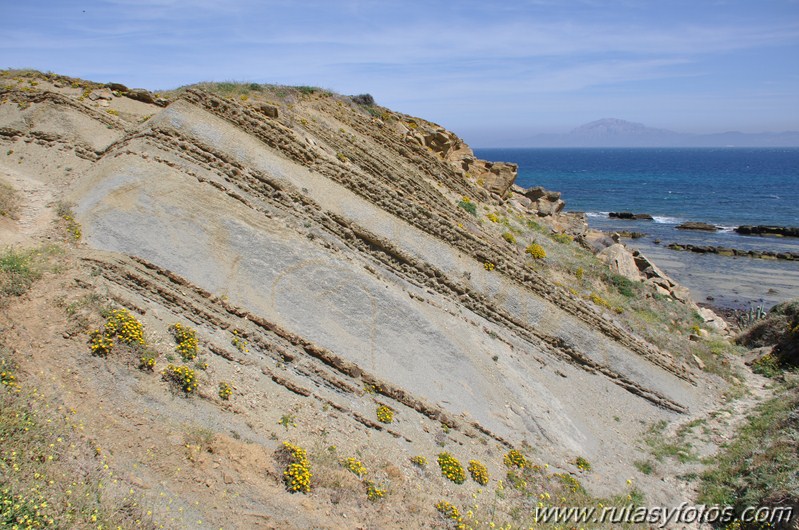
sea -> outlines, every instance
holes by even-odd
[[[567,211],[584,212],[591,227],[608,232],[623,231],[644,233],[644,238],[622,240],[630,248],[637,248],[674,279],[690,289],[695,302],[728,309],[769,308],[775,304],[799,296],[799,261],[772,260],[693,253],[668,249],[670,243],[719,246],[741,249],[799,252],[799,238],[750,236],[739,235],[733,230],[740,225],[770,225],[799,227],[799,148],[573,148],[475,149],[475,155],[482,159],[517,163],[519,167],[516,183],[523,187],[542,186],[547,189],[561,192]],[[677,230],[676,226],[687,221],[703,222],[721,227],[717,232]],[[608,218],[608,212],[649,213],[655,220],[623,220]]]

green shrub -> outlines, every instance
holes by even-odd
[[[486,466],[480,462],[476,460],[470,460],[467,468],[473,480],[479,484],[484,486],[488,484],[489,477],[488,470]]]
[[[508,243],[512,244],[516,244],[516,239],[513,233],[509,232],[504,232],[502,235],[503,239],[505,239]]]
[[[198,386],[195,371],[185,366],[176,366],[171,364],[166,367],[162,373],[163,378],[188,394],[196,390]]]
[[[196,330],[188,326],[185,326],[180,323],[176,323],[170,326],[169,330],[173,337],[176,343],[175,349],[185,361],[193,360],[198,356],[198,340],[196,336]]]
[[[227,401],[229,400],[232,394],[232,386],[228,383],[224,381],[220,381],[218,387],[218,394],[221,399]]]
[[[377,408],[376,413],[378,420],[382,423],[389,424],[393,422],[394,416],[394,411],[389,407],[385,405],[379,405]]]
[[[375,101],[372,95],[368,94],[362,94],[350,97],[353,102],[360,105],[371,106],[375,105]]]
[[[756,360],[752,365],[752,370],[756,373],[771,378],[777,376],[782,372],[779,360],[771,354],[767,354]]]
[[[428,462],[426,457],[419,455],[410,458],[411,463],[420,468],[426,468]]]
[[[617,289],[619,293],[626,297],[634,297],[637,291],[640,287],[640,283],[637,283],[624,276],[616,274],[612,274],[609,279],[611,284]]]
[[[284,482],[288,491],[292,492],[309,493],[311,489],[311,480],[312,476],[310,463],[305,450],[289,442],[283,442],[283,452],[288,455],[289,462],[283,473]]]
[[[17,251],[13,249],[9,249],[0,255],[0,294],[7,296],[20,296],[28,291],[34,281],[40,277],[41,275],[34,265],[34,253],[31,251]]]
[[[464,197],[458,204],[459,207],[465,210],[472,215],[475,216],[477,215],[477,208],[475,203],[471,202],[468,197]]]
[[[512,449],[504,456],[503,461],[506,467],[511,468],[515,467],[520,469],[524,469],[528,464],[526,457],[519,451],[515,449]]]
[[[437,460],[443,476],[444,476],[451,481],[457,484],[463,484],[466,478],[465,472],[460,462],[447,452],[443,452],[438,455]]]
[[[534,242],[527,246],[524,252],[528,254],[534,259],[542,259],[546,257],[546,252],[544,248],[539,244]]]
[[[367,468],[360,461],[353,457],[349,457],[343,461],[342,461],[341,465],[354,474],[361,480],[368,472]]]
[[[575,464],[577,468],[581,471],[591,471],[592,467],[589,461],[583,457],[577,457],[575,460]]]

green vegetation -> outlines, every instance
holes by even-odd
[[[589,461],[583,457],[577,457],[574,462],[577,468],[581,471],[591,471],[592,467]]]
[[[198,385],[196,375],[193,370],[185,366],[177,366],[170,364],[163,370],[162,374],[163,378],[185,393],[189,394],[197,389]]]
[[[529,463],[525,456],[519,451],[514,448],[506,453],[503,459],[505,466],[509,468],[514,468],[523,469],[529,465]]]
[[[698,457],[694,452],[690,443],[685,440],[686,437],[696,425],[696,423],[690,423],[680,428],[674,436],[666,436],[665,429],[668,424],[665,420],[661,420],[650,427],[645,437],[645,442],[649,446],[651,454],[658,462],[662,462],[667,458],[673,458],[682,463],[698,461]]]
[[[459,461],[453,457],[449,452],[443,452],[439,454],[437,459],[442,475],[451,481],[457,484],[462,484],[466,479],[465,471]]]
[[[426,468],[427,464],[428,466],[428,461],[426,457],[419,455],[410,458],[411,463],[416,466],[422,469]]]
[[[394,411],[389,407],[385,405],[379,405],[376,410],[376,415],[378,420],[382,423],[389,424],[393,422],[394,418]]]
[[[699,503],[733,505],[738,516],[747,506],[773,506],[786,505],[786,500],[799,498],[799,454],[795,448],[799,436],[799,378],[796,374],[786,374],[786,381],[780,387],[775,397],[757,407],[747,422],[732,441],[723,448],[711,464],[711,468],[701,476]]]
[[[529,245],[525,248],[525,253],[530,255],[532,258],[537,260],[545,258],[547,254],[544,248],[539,244],[534,242]]]
[[[480,462],[476,460],[470,460],[467,469],[469,472],[472,479],[479,484],[484,486],[488,484],[489,478],[488,470],[486,466]]]
[[[218,394],[221,399],[227,401],[229,400],[233,392],[231,384],[222,380],[218,385]]]
[[[655,464],[649,460],[639,461],[634,462],[635,467],[642,473],[646,475],[649,475],[653,473],[655,469]]]
[[[71,204],[59,201],[56,206],[56,212],[58,216],[62,221],[63,227],[66,231],[69,237],[74,241],[79,241],[82,236],[82,230],[80,224],[75,219],[75,215]]]
[[[0,385],[0,527],[17,528],[157,528],[150,515],[145,514],[137,494],[125,484],[117,484],[107,463],[105,453],[90,444],[89,440],[77,427],[65,411],[55,410],[42,394],[25,386],[25,381],[5,384],[7,376],[3,376],[4,385]],[[0,343],[0,373],[10,374],[15,368],[9,353]]]
[[[641,285],[639,282],[635,282],[622,275],[612,274],[609,277],[609,281],[618,291],[622,295],[629,298],[636,296],[640,289]]]
[[[176,343],[175,351],[180,354],[183,359],[187,361],[194,360],[198,355],[199,351],[198,347],[199,343],[196,334],[196,330],[180,323],[175,323],[168,328]]]
[[[571,235],[563,233],[556,233],[551,236],[553,240],[559,243],[563,244],[567,244],[572,243],[574,239]]]
[[[772,352],[759,360],[754,367],[757,372],[770,377],[778,375],[787,369],[793,369],[799,366],[799,300],[792,300],[774,306],[765,317],[759,318],[736,340],[741,344],[751,348],[765,347],[772,346]]]
[[[20,296],[29,290],[34,281],[42,275],[38,261],[39,253],[33,250],[17,250],[10,248],[0,254],[0,294],[2,297],[13,296]]]
[[[475,216],[477,215],[477,209],[475,204],[468,197],[464,197],[458,204],[459,207],[465,210],[472,215]]]
[[[283,442],[282,455],[283,453],[283,459],[288,461],[285,469],[283,473],[284,482],[288,491],[292,492],[309,493],[311,489],[311,480],[312,476],[310,462],[307,456],[307,452],[302,448],[289,442]]]

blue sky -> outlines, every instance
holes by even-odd
[[[474,146],[523,145],[525,137],[539,132],[563,132],[595,119],[614,117],[684,132],[799,130],[799,0],[524,0],[497,2],[476,1],[266,0],[193,1],[173,0],[40,1],[0,0],[0,67],[28,67],[101,81],[117,81],[131,86],[162,90],[200,81],[241,81],[322,86],[344,94],[371,93],[381,105],[432,120],[458,133]]]

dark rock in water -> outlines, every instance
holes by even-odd
[[[617,232],[620,237],[633,239],[637,239],[642,238],[646,236],[646,234],[641,232],[622,231],[618,231],[620,232]]]
[[[773,259],[793,261],[799,261],[799,253],[787,252],[777,252],[766,250],[744,250],[725,247],[707,246],[703,246],[688,244],[683,244],[671,243],[666,247],[672,250],[681,251],[688,251],[701,254],[710,253],[725,256],[737,256],[761,259]]]
[[[709,224],[701,222],[686,222],[676,227],[677,229],[686,230],[716,231],[719,229],[714,225]]]
[[[760,225],[755,226],[743,225],[735,229],[736,232],[743,235],[765,235],[787,237],[799,237],[799,227],[768,226]]]
[[[653,218],[650,214],[642,213],[637,214],[629,212],[611,212],[608,214],[609,218],[613,218],[629,220],[653,220]]]

